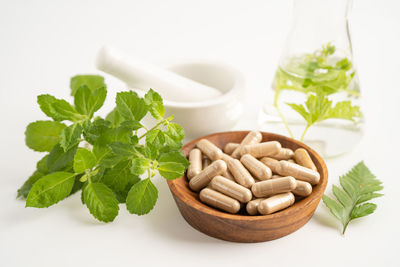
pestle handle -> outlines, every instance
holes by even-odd
[[[102,47],[98,53],[96,61],[96,67],[101,70],[118,78],[126,83],[130,86],[143,90],[146,90],[152,88],[158,92],[165,99],[170,101],[189,102],[201,101],[214,98],[221,95],[221,92],[216,89],[197,82],[172,72],[144,62],[137,61],[128,63],[121,58],[118,54],[108,47]]]

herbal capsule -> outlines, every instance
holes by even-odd
[[[204,154],[213,161],[220,159],[221,159],[222,153],[223,153],[221,149],[220,149],[212,143],[206,139],[201,139],[197,144],[197,146],[203,153]]]
[[[250,173],[260,180],[266,180],[271,178],[272,174],[271,169],[249,154],[246,154],[242,156],[240,160],[243,165],[248,169]]]
[[[258,211],[260,214],[267,215],[286,208],[290,206],[294,203],[295,199],[293,194],[290,192],[286,192],[288,193],[279,194],[266,199],[261,201],[258,206]]]
[[[221,176],[222,176],[232,181],[236,182],[235,179],[228,169],[222,173]]]
[[[305,197],[310,195],[312,192],[312,187],[310,183],[298,180],[296,180],[296,188],[291,192],[294,193],[296,195]]]
[[[215,190],[226,195],[235,199],[243,203],[247,203],[248,202],[252,199],[252,195],[251,191],[247,188],[238,184],[237,183],[226,178],[221,176],[217,176],[212,179],[210,183],[210,187]]]
[[[302,180],[303,181],[308,182],[313,185],[318,184],[319,180],[320,180],[320,176],[318,172],[299,165],[294,163],[291,163],[283,160],[279,162],[278,174],[285,176],[291,176],[298,180]]]
[[[208,158],[203,158],[202,163],[202,169],[204,169],[210,165],[211,164],[211,160]]]
[[[237,159],[240,158],[241,154],[241,151],[244,146],[252,144],[260,143],[262,139],[262,134],[258,131],[250,131],[242,141],[238,147],[233,151],[231,155],[232,157]]]
[[[260,199],[256,199],[249,201],[251,202],[248,202],[246,206],[246,210],[249,215],[254,215],[258,214],[258,210],[257,208],[259,204],[262,200],[265,200],[262,198],[258,198]]]
[[[187,171],[187,176],[189,180],[198,174],[202,171],[202,154],[200,150],[196,148],[194,149],[192,149],[189,154],[189,160],[190,164]]]
[[[264,197],[274,195],[279,193],[288,192],[294,190],[296,187],[296,181],[293,177],[287,176],[289,177],[285,177],[268,180],[259,182],[254,184],[251,189],[253,193],[256,197]]]
[[[224,148],[224,152],[229,155],[231,155],[233,152],[239,145],[238,143],[228,143]]]
[[[236,200],[223,194],[209,188],[205,188],[200,192],[199,196],[201,201],[213,207],[218,208],[227,212],[232,213],[237,213],[240,209],[241,205],[240,205],[239,201]]]
[[[220,159],[224,160],[226,163],[230,160],[233,159],[231,156],[224,153],[223,154],[222,152],[221,157]]]
[[[236,159],[231,159],[233,160],[228,161],[228,168],[234,177],[236,182],[243,186],[247,188],[250,188],[255,182],[254,178],[251,175],[247,170],[241,163],[240,161]]]
[[[278,171],[280,167],[279,161],[268,157],[264,157],[260,159],[261,162],[271,169],[273,173],[278,173]]]
[[[311,158],[309,154],[305,149],[301,148],[298,148],[294,153],[294,158],[297,164],[301,165],[314,171],[317,171],[317,169]]]
[[[225,171],[226,171],[227,167],[226,163],[222,160],[218,160],[214,162],[201,172],[190,180],[189,184],[190,188],[194,191],[198,191],[203,188],[207,186],[212,179],[216,176],[221,174]]]
[[[294,154],[294,153],[291,149],[287,148],[280,148],[278,152],[269,156],[271,157],[278,160],[288,160],[292,158]]]
[[[281,145],[279,142],[275,141],[268,141],[270,142],[265,142],[257,144],[247,145],[243,147],[241,151],[241,155],[248,154],[252,155],[253,157],[258,158],[269,156],[271,156],[275,154],[281,149]]]

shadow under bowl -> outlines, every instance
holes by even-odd
[[[287,235],[297,230],[305,224],[313,215],[324,193],[328,179],[328,172],[324,161],[315,151],[303,143],[291,138],[272,133],[262,132],[263,142],[268,141],[279,141],[283,147],[289,148],[293,150],[300,148],[306,149],[310,155],[320,175],[320,181],[318,185],[313,186],[313,191],[311,195],[296,201],[293,205],[281,211],[268,215],[261,215],[253,216],[242,214],[230,214],[213,208],[202,203],[199,199],[199,194],[190,190],[188,183],[188,179],[184,176],[174,180],[168,181],[168,185],[175,201],[181,214],[190,225],[204,234],[227,241],[252,243],[273,240]],[[217,133],[198,138],[190,142],[183,147],[183,152],[187,156],[191,149],[195,147],[197,142],[201,139],[207,139],[222,149],[228,142],[239,143],[248,133],[248,131],[234,131]]]

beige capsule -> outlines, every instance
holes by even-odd
[[[296,181],[293,177],[287,176],[289,177],[285,177],[268,180],[259,182],[254,184],[251,189],[255,197],[265,197],[285,192],[293,191],[296,187]]]
[[[317,171],[317,169],[311,158],[309,154],[306,150],[302,148],[298,148],[294,153],[294,158],[297,164],[301,165],[314,171]]]
[[[272,158],[266,157],[264,157],[260,159],[261,162],[271,169],[273,173],[277,174],[280,167],[279,161]]]
[[[295,198],[293,194],[290,192],[286,192],[288,193],[284,193],[276,195],[261,201],[258,206],[258,211],[260,214],[267,215],[286,208],[290,206],[295,202]]]
[[[229,160],[233,159],[230,155],[223,153],[222,152],[220,160],[221,159],[223,160],[227,163]]]
[[[313,185],[318,184],[320,177],[319,173],[310,169],[297,164],[282,160],[282,161],[279,162],[278,174],[285,176],[291,176],[298,180],[302,180],[303,181],[308,182]]]
[[[239,145],[238,143],[227,143],[224,148],[224,153],[225,153],[229,155],[231,155],[233,152]]]
[[[249,172],[254,175],[257,179],[262,180],[266,180],[271,178],[272,174],[272,173],[271,169],[261,162],[254,157],[249,154],[246,154],[242,156],[240,160],[242,164],[246,167]]]
[[[243,186],[247,188],[250,188],[255,182],[254,178],[251,175],[246,168],[242,165],[240,161],[236,159],[229,160],[227,165],[229,170],[232,174],[234,177],[236,182]]]
[[[205,169],[203,170],[197,175],[190,180],[189,184],[190,188],[194,191],[198,191],[207,186],[212,179],[213,178],[218,175],[222,174],[223,172],[227,170],[227,166],[225,162],[222,160],[216,160],[210,165]]]
[[[312,187],[310,183],[298,180],[296,180],[296,188],[291,192],[294,193],[296,195],[305,197],[310,195],[312,192]]]
[[[192,149],[189,153],[189,160],[190,164],[187,171],[187,176],[189,180],[201,172],[203,168],[202,167],[202,154],[200,150],[196,148],[194,149]]]
[[[210,159],[213,161],[220,159],[221,159],[223,151],[206,139],[201,139],[196,145],[202,152],[204,154]]]
[[[289,160],[293,157],[294,153],[293,150],[292,150],[288,148],[280,148],[278,152],[269,156],[271,157],[278,160]]]
[[[202,164],[202,169],[204,169],[210,165],[211,164],[211,160],[210,159],[205,157],[204,159],[203,157]]]
[[[221,176],[216,176],[211,180],[210,184],[209,184],[211,188],[217,191],[233,198],[243,203],[247,203],[248,202],[252,199],[252,195],[251,191],[247,188],[238,184],[237,183],[226,178]]]
[[[263,142],[263,143],[247,145],[242,148],[241,153],[242,155],[247,154],[249,154],[255,157],[255,158],[259,158],[273,155],[277,153],[281,148],[281,144],[279,142],[275,141],[269,141],[267,142]]]
[[[241,151],[244,146],[252,144],[260,143],[262,139],[262,134],[258,131],[250,131],[242,141],[238,147],[233,151],[231,155],[232,157],[237,159],[240,158],[241,154]]]
[[[258,214],[258,208],[257,210],[259,203],[263,200],[265,200],[262,198],[258,198],[260,199],[256,199],[249,201],[251,202],[248,202],[246,206],[246,210],[249,215],[254,215]]]
[[[240,210],[241,206],[241,204],[236,200],[221,193],[209,188],[204,188],[200,193],[199,197],[201,201],[213,207],[226,211],[230,213],[236,213]]]

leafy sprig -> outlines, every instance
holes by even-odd
[[[354,219],[366,216],[373,213],[377,207],[377,205],[373,203],[364,203],[372,199],[382,196],[384,195],[376,192],[383,189],[382,182],[377,179],[370,171],[362,161],[356,165],[346,174],[339,178],[341,187],[333,185],[332,187],[332,191],[337,200],[337,201],[325,195],[322,197],[323,201],[337,219],[341,221],[343,228],[342,233],[344,234],[350,221]]]
[[[313,125],[328,119],[342,119],[351,121],[355,121],[355,118],[358,118],[362,116],[359,106],[352,105],[350,101],[345,101],[337,102],[333,107],[331,99],[329,100],[328,96],[321,92],[320,92],[315,95],[311,94],[309,95],[305,103],[306,104],[285,103],[302,116],[306,122],[306,126],[300,139],[302,141],[308,129]]]
[[[173,116],[164,118],[165,112],[161,96],[151,88],[142,99],[134,91],[119,92],[116,97],[116,107],[104,118],[94,117],[95,112],[101,108],[106,98],[107,92],[103,77],[95,75],[77,75],[70,80],[71,94],[74,99],[73,105],[66,101],[47,94],[38,96],[38,103],[42,111],[53,120],[32,122],[28,125],[25,134],[26,145],[35,151],[48,152],[37,164],[35,171],[18,191],[18,197],[27,198],[25,206],[43,208],[55,204],[82,189],[82,201],[96,219],[105,222],[113,221],[119,212],[118,203],[125,203],[129,212],[140,215],[150,212],[156,203],[159,193],[150,179],[158,173],[166,179],[174,179],[182,176],[189,164],[181,151],[184,130],[177,124],[172,122]],[[144,128],[141,121],[148,113],[158,121],[151,129]],[[69,121],[68,125],[63,122]]]
[[[335,107],[331,107],[331,100],[329,100],[329,96],[337,93],[344,92],[351,96],[357,97],[360,95],[357,83],[352,83],[356,73],[354,69],[351,60],[346,57],[338,57],[335,55],[336,47],[330,43],[328,43],[312,53],[294,57],[289,60],[284,69],[279,67],[276,73],[273,86],[275,90],[274,105],[282,121],[290,136],[294,137],[284,115],[281,111],[279,105],[279,101],[280,95],[283,90],[290,90],[299,92],[308,96],[305,105],[293,103],[287,104],[306,120],[307,125],[300,139],[303,140],[308,128],[321,121],[333,118],[357,121],[354,119],[362,117],[359,106],[352,106],[350,101],[343,101],[336,104]],[[307,107],[309,111],[305,111]]]

